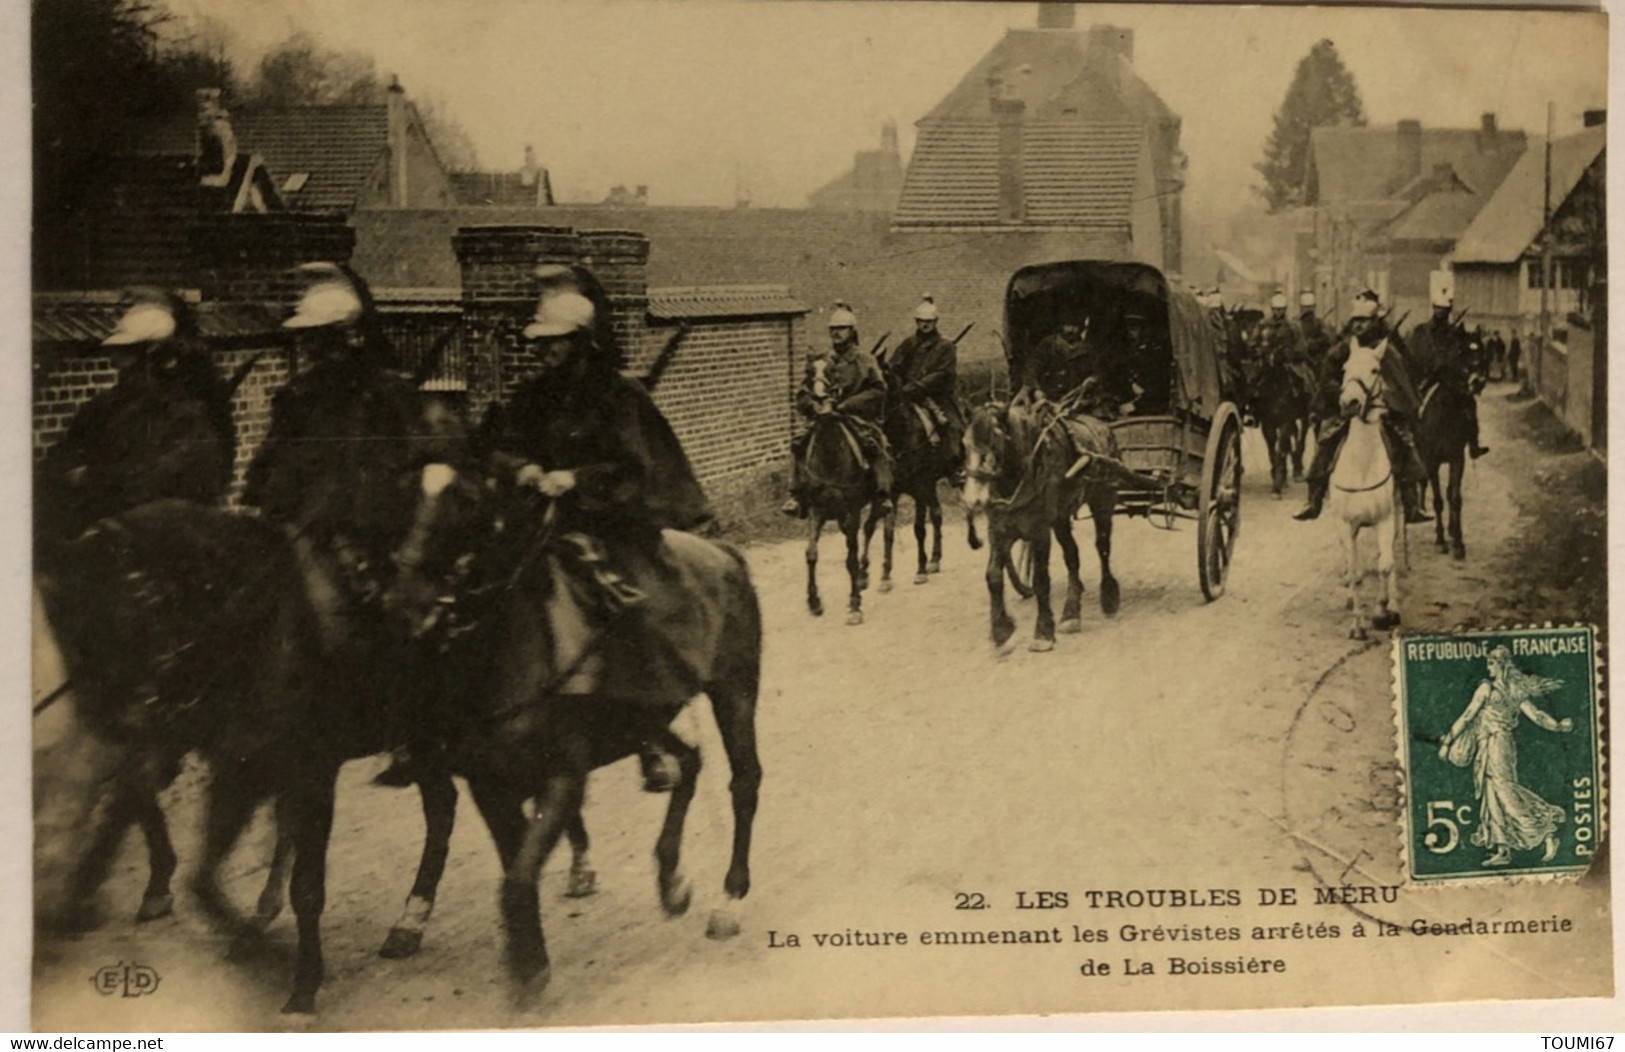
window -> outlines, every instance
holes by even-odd
[[[1527,287],[1531,289],[1538,289],[1542,288],[1543,263],[1542,259],[1530,259],[1526,261]]]
[[[1557,260],[1554,267],[1558,287],[1564,289],[1581,289],[1585,284],[1585,275],[1586,267],[1581,260]]]

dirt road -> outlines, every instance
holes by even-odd
[[[1351,953],[1347,940],[1288,946],[1291,988],[1228,977],[1170,987],[1122,978],[1079,980],[1076,964],[1087,957],[1122,958],[1124,948],[1059,947],[1036,959],[1013,948],[869,950],[813,948],[813,932],[1069,926],[1206,921],[1220,916],[1087,909],[1085,889],[1244,888],[1247,924],[1257,919],[1256,888],[1400,884],[1390,646],[1385,633],[1365,644],[1348,639],[1332,523],[1293,523],[1302,487],[1272,502],[1261,440],[1249,432],[1243,526],[1227,595],[1208,605],[1197,586],[1194,528],[1164,533],[1139,520],[1118,520],[1113,564],[1123,589],[1120,615],[1101,616],[1088,525],[1080,526],[1087,591],[1082,634],[1062,637],[1053,653],[996,656],[989,642],[981,557],[965,549],[962,519],[951,513],[944,572],[912,586],[912,537],[901,538],[897,589],[866,595],[867,624],[844,625],[839,544],[825,539],[822,583],[830,615],[807,615],[800,543],[754,547],[749,554],[768,624],[759,730],[766,772],[743,935],[727,943],[703,937],[727,857],[726,763],[703,705],[695,724],[707,758],[684,855],[698,895],[689,916],[668,920],[658,910],[650,854],[665,798],[644,795],[629,763],[596,774],[586,814],[603,891],[591,900],[563,900],[564,852],[547,869],[543,904],[555,974],[539,1008],[517,1017],[507,1005],[494,898],[499,873],[487,835],[465,795],[437,913],[419,957],[387,962],[374,954],[410,883],[421,827],[415,794],[368,786],[376,760],[346,768],[332,850],[321,1029],[389,1029],[1243,1006],[1602,993],[1579,966],[1607,955],[1607,877],[1596,873],[1564,900],[1566,913],[1588,929],[1572,937],[1465,946],[1405,939]],[[110,920],[99,933],[43,946],[34,1022],[41,1029],[274,1027],[287,978],[286,958],[229,967],[188,902],[169,920],[133,927],[145,855],[133,837],[107,893]],[[1470,469],[1466,562],[1434,553],[1430,527],[1412,529],[1403,608],[1407,630],[1504,622],[1513,590],[1509,561],[1532,521],[1516,498],[1539,454],[1508,433],[1515,406],[1487,396],[1484,430],[1496,452]],[[1408,893],[1388,919],[1546,911],[1537,886]],[[85,980],[112,960],[142,960],[164,975],[160,992],[111,1007]],[[169,794],[183,861],[194,857],[195,776]],[[234,892],[247,904],[257,889],[267,845],[263,828],[239,853]],[[1071,908],[1036,919],[1014,910],[1017,891],[1069,890]],[[1342,906],[1280,916],[1353,923]],[[1022,645],[1032,630],[1031,603],[1014,605]],[[955,910],[956,896],[981,894],[990,910]],[[803,948],[774,948],[794,932]],[[291,921],[276,929],[291,946]]]

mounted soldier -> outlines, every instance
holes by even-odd
[[[156,499],[177,498],[213,505],[223,498],[231,482],[236,442],[228,384],[219,377],[199,336],[194,311],[178,294],[156,289],[135,289],[126,296],[126,308],[113,332],[101,343],[118,373],[116,385],[88,400],[36,469],[37,523],[43,535],[57,540],[75,536],[98,520]]]
[[[374,688],[384,706],[416,706],[421,699],[405,663],[404,639],[386,631],[382,598],[400,566],[401,550],[420,501],[420,480],[429,465],[453,463],[460,457],[465,432],[460,419],[442,404],[425,398],[398,365],[366,283],[345,265],[318,263],[299,268],[309,281],[284,328],[297,335],[297,355],[309,364],[274,395],[269,430],[249,467],[242,501],[288,533],[328,653],[356,660],[351,668],[400,670],[396,683],[374,683],[372,674],[355,676],[357,684]],[[396,764],[378,777],[384,784],[407,785],[416,777],[403,742],[396,752]],[[423,716],[413,707],[409,719]]]
[[[1406,524],[1433,521],[1420,510],[1420,489],[1428,474],[1416,450],[1413,430],[1420,403],[1412,382],[1404,344],[1379,313],[1379,297],[1369,289],[1356,295],[1349,319],[1324,363],[1314,416],[1320,421],[1316,454],[1307,475],[1309,494],[1308,505],[1293,517],[1302,522],[1319,517],[1327,494],[1331,472],[1349,424],[1337,405],[1343,367],[1354,344],[1380,349],[1384,384],[1384,434],[1390,460],[1401,483],[1397,488],[1404,506]]]
[[[1315,390],[1316,376],[1310,366],[1303,332],[1287,315],[1287,299],[1283,293],[1276,293],[1271,298],[1269,315],[1261,322],[1258,333],[1258,345],[1264,356],[1266,366],[1276,365],[1285,367],[1298,385],[1306,398]]]
[[[1318,378],[1322,373],[1326,356],[1335,340],[1335,335],[1317,313],[1316,293],[1307,290],[1300,293],[1298,325],[1303,338],[1304,351],[1312,378]]]
[[[1459,319],[1452,319],[1453,295],[1447,272],[1433,272],[1430,293],[1432,310],[1430,318],[1413,329],[1409,342],[1412,364],[1420,387],[1424,392],[1434,384],[1444,385],[1460,396],[1459,404],[1467,410],[1470,438],[1468,452],[1475,460],[1490,451],[1480,443],[1474,374],[1482,375],[1482,345],[1468,336]]]
[[[490,472],[506,482],[534,488],[553,502],[550,553],[578,587],[580,630],[602,636],[600,672],[564,685],[564,693],[609,693],[632,699],[664,686],[655,670],[666,668],[645,644],[646,627],[671,612],[653,609],[657,585],[674,574],[661,531],[699,531],[714,522],[714,513],[677,436],[642,384],[620,374],[620,357],[596,279],[580,268],[547,267],[540,272],[544,284],[534,316],[521,334],[540,368],[488,414],[475,437]],[[677,777],[671,758],[647,743],[641,751],[645,788],[653,793],[671,789]]]
[[[916,332],[897,346],[889,363],[897,384],[897,390],[905,406],[918,410],[926,424],[928,439],[933,447],[945,447],[953,453],[953,484],[959,487],[963,461],[962,439],[964,428],[964,417],[957,393],[957,348],[954,342],[944,338],[938,331],[939,311],[932,296],[927,293],[914,313]]]
[[[880,515],[888,514],[893,483],[891,452],[883,430],[886,398],[885,379],[873,356],[859,346],[857,319],[848,304],[838,302],[828,321],[831,350],[809,359],[804,379],[795,401],[798,412],[809,422],[824,414],[835,413],[844,418],[871,468],[878,493],[882,494]],[[803,460],[811,433],[810,428],[792,439],[792,495],[780,509],[787,515],[805,517]]]

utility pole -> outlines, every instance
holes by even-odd
[[[1554,282],[1551,227],[1552,215],[1551,191],[1552,171],[1552,145],[1555,103],[1548,101],[1547,122],[1544,149],[1543,201],[1543,218],[1541,230],[1542,251],[1540,300],[1541,336],[1539,351],[1534,357],[1534,387],[1537,394],[1541,391],[1545,363],[1551,343],[1550,297]]]

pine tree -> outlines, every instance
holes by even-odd
[[[1302,202],[1311,131],[1316,127],[1365,124],[1360,94],[1351,73],[1344,66],[1331,39],[1320,39],[1300,62],[1285,97],[1274,118],[1274,128],[1265,148],[1263,160],[1254,167],[1264,179],[1264,185],[1254,189],[1264,197],[1272,213]]]

